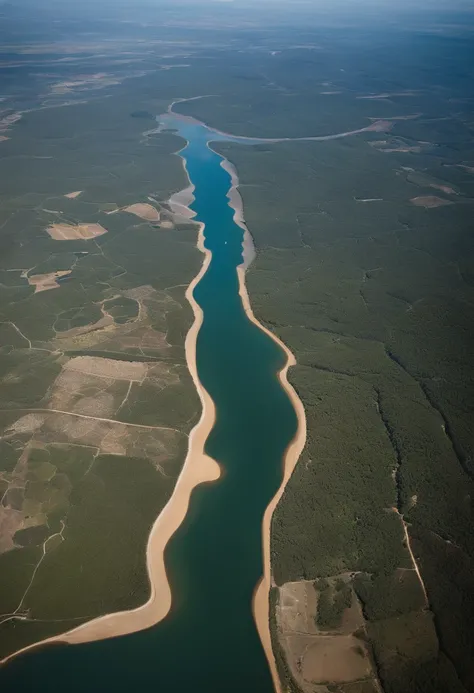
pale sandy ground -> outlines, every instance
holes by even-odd
[[[278,376],[282,386],[291,400],[297,415],[298,425],[295,437],[286,450],[283,462],[283,477],[280,487],[265,511],[262,527],[263,561],[263,576],[255,590],[253,602],[253,612],[260,638],[264,648],[271,672],[276,692],[282,693],[281,683],[278,675],[269,626],[269,593],[272,582],[270,547],[271,537],[271,523],[274,511],[280,500],[306,442],[306,418],[303,405],[292,385],[288,382],[288,369],[296,364],[296,359],[290,350],[280,339],[257,320],[252,310],[245,280],[245,273],[255,256],[254,243],[244,220],[242,199],[238,189],[239,182],[235,167],[225,158],[220,165],[231,175],[232,186],[228,193],[229,205],[234,211],[234,221],[244,230],[243,253],[243,262],[238,268],[239,292],[247,317],[279,345],[286,354],[287,359]]]
[[[168,113],[181,120],[191,123],[202,125],[207,128],[210,133],[216,133],[235,140],[252,141],[264,143],[278,143],[292,141],[325,141],[342,138],[366,132],[386,132],[391,130],[394,124],[392,121],[379,119],[373,122],[368,126],[356,130],[333,134],[334,135],[312,136],[290,138],[286,137],[282,138],[264,138],[239,136],[213,128],[207,126],[201,121],[190,116],[180,114],[173,111],[173,106],[176,104],[199,99],[206,98],[206,95],[189,98],[181,98],[172,102],[168,108]]]
[[[78,197],[83,191],[74,191],[64,195],[64,197],[71,199],[74,199]]]
[[[137,609],[109,614],[90,621],[66,633],[27,647],[4,660],[44,643],[52,642],[83,643],[133,633],[150,627],[165,618],[171,608],[172,598],[171,589],[167,578],[164,553],[167,544],[186,517],[192,490],[201,483],[216,481],[220,475],[220,468],[217,462],[204,453],[204,444],[215,422],[215,406],[209,395],[200,382],[196,362],[196,340],[203,318],[203,313],[193,296],[193,290],[207,271],[211,258],[211,252],[204,247],[203,224],[199,227],[198,246],[205,257],[200,271],[190,284],[186,292],[186,297],[192,307],[195,319],[187,335],[185,344],[187,364],[202,403],[201,419],[191,432],[186,459],[172,496],[154,524],[148,541],[146,557],[151,590],[149,600]],[[245,282],[245,271],[255,256],[253,241],[244,221],[242,200],[238,190],[238,178],[234,166],[224,158],[221,165],[231,176],[232,186],[228,194],[229,204],[234,211],[234,220],[244,230],[243,251],[243,262],[238,268],[239,292],[247,316],[283,349],[287,357],[286,363],[277,376],[293,404],[297,415],[298,425],[295,437],[286,450],[283,463],[283,477],[281,485],[265,511],[262,527],[263,557],[263,576],[255,590],[252,607],[257,629],[263,645],[277,693],[282,692],[271,641],[269,622],[269,591],[272,583],[270,553],[270,537],[272,516],[295,467],[306,441],[306,419],[303,405],[287,376],[290,366],[297,364],[294,355],[278,337],[257,321],[252,310]],[[187,218],[194,218],[194,213],[188,208],[194,198],[194,187],[191,183],[186,189],[173,195],[169,202],[174,212],[173,205],[179,208],[180,215],[185,209]]]
[[[168,203],[173,213],[181,216],[187,219],[192,219],[194,216],[194,212],[188,207],[193,202],[194,198],[193,191],[194,191],[194,187],[191,183],[187,188],[172,195],[169,200]]]
[[[72,225],[63,223],[59,223],[55,224],[51,224],[47,229],[48,234],[55,240],[63,241],[68,240],[85,240],[99,236],[107,233],[107,229],[97,223]]]
[[[59,288],[60,284],[56,280],[61,277],[71,274],[71,270],[65,270],[44,274],[32,275],[27,277],[29,284],[35,287],[35,293],[37,293],[48,290]]]
[[[0,142],[9,140],[10,138],[6,136],[2,135],[0,135]]]
[[[138,217],[147,221],[154,222],[159,222],[160,218],[160,213],[151,204],[145,203],[137,203],[123,208],[123,211],[133,214]]]
[[[239,286],[239,292],[248,318],[257,325],[273,339],[283,350],[287,357],[287,362],[278,375],[281,383],[291,400],[297,415],[298,425],[295,437],[286,450],[283,463],[283,477],[280,487],[265,511],[262,527],[263,555],[263,576],[255,591],[253,603],[253,612],[257,627],[269,664],[277,693],[281,693],[282,690],[272,646],[269,624],[269,593],[272,582],[270,547],[271,539],[271,525],[273,514],[296,465],[306,442],[306,418],[303,405],[295,390],[288,380],[288,371],[290,367],[296,365],[295,357],[285,344],[269,330],[261,325],[254,316],[250,303],[245,281],[245,268],[243,264],[238,268]]]

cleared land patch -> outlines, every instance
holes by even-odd
[[[160,214],[158,210],[150,204],[146,203],[136,203],[125,208],[122,210],[132,214],[138,217],[147,221],[154,222],[160,222]]]
[[[32,275],[28,275],[28,283],[35,287],[35,293],[58,288],[61,286],[57,281],[57,279],[71,274],[71,270],[64,270],[45,274]]]
[[[63,241],[68,240],[87,240],[104,234],[108,232],[103,226],[97,223],[72,225],[63,223],[56,223],[50,225],[47,229],[48,234],[55,240]]]

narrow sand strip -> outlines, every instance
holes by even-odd
[[[211,258],[211,252],[204,247],[203,224],[200,224],[197,246],[205,257],[199,272],[189,285],[185,295],[191,306],[194,314],[194,321],[186,337],[185,344],[187,364],[202,403],[202,413],[199,421],[190,433],[188,451],[185,462],[171,497],[153,525],[147,544],[146,559],[151,591],[148,601],[143,605],[133,610],[111,613],[92,620],[63,634],[45,639],[22,649],[5,658],[0,664],[8,661],[19,654],[44,644],[58,642],[76,644],[129,634],[149,628],[165,618],[171,607],[172,597],[164,560],[165,549],[170,539],[185,519],[193,489],[201,483],[216,481],[220,476],[220,468],[217,462],[204,453],[205,442],[214,424],[215,418],[215,409],[213,401],[201,384],[198,375],[196,361],[196,346],[197,336],[203,320],[203,313],[193,296],[193,290],[207,271]],[[186,190],[188,203],[192,203],[194,187],[190,184]],[[188,209],[189,219],[195,215]]]
[[[306,419],[304,407],[294,388],[288,381],[288,369],[296,364],[296,359],[289,349],[278,337],[256,319],[252,309],[245,281],[245,273],[255,256],[253,240],[247,228],[243,214],[243,202],[237,187],[239,183],[236,168],[225,158],[220,165],[231,175],[232,187],[228,193],[229,205],[234,211],[234,220],[244,231],[243,254],[243,262],[237,269],[239,284],[239,292],[247,318],[256,325],[280,346],[288,359],[278,375],[281,384],[291,401],[297,415],[298,424],[295,437],[286,450],[283,462],[283,478],[279,488],[265,511],[262,527],[263,563],[263,576],[255,590],[252,608],[257,629],[268,661],[276,693],[282,693],[281,683],[278,673],[270,633],[269,592],[272,585],[271,554],[271,523],[274,512],[301,454],[306,442]]]
[[[206,97],[203,96],[188,98],[183,98],[176,100],[169,105],[167,113],[185,122],[201,125],[207,129],[209,133],[215,133],[226,138],[230,141],[237,141],[261,143],[277,143],[307,141],[326,141],[339,139],[367,132],[386,132],[391,130],[394,125],[393,119],[389,120],[380,119],[376,120],[369,125],[358,129],[330,135],[297,137],[291,138],[287,137],[279,138],[263,138],[235,135],[208,126],[201,121],[193,117],[178,113],[173,110],[173,105]]]

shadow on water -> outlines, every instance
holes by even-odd
[[[264,511],[281,482],[283,453],[295,434],[297,425],[295,412],[276,375],[286,359],[277,344],[247,319],[239,299],[236,267],[241,261],[242,230],[234,223],[226,195],[230,187],[230,175],[220,167],[222,158],[207,147],[208,132],[204,126],[185,123],[168,115],[168,120],[190,144],[182,153],[195,188],[193,208],[205,226],[205,244],[213,253],[211,265],[193,294],[205,313],[197,344],[197,362],[200,379],[216,404],[217,421],[206,444],[206,452],[220,462],[224,473],[219,481],[197,487],[192,495],[190,509],[184,522],[168,544],[165,561],[173,592],[173,607],[165,620],[144,632],[100,642],[71,646],[56,645],[37,649],[17,658],[0,671],[1,691],[47,693],[86,691],[140,691],[218,693],[272,693],[273,686],[263,649],[259,640],[251,610],[253,592],[262,572],[261,525]]]

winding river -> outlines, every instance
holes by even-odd
[[[208,141],[233,140],[247,145],[259,141],[223,136],[192,120],[168,114],[164,118],[165,127],[175,129],[188,143],[181,153],[196,195],[191,207],[197,220],[204,224],[204,245],[212,254],[211,262],[192,294],[204,313],[196,344],[196,360],[199,379],[216,406],[216,421],[205,445],[205,452],[221,465],[220,480],[195,487],[186,517],[165,548],[165,561],[173,596],[171,611],[160,623],[146,630],[117,638],[77,645],[56,644],[33,649],[13,659],[0,671],[1,690],[42,693],[148,691],[183,693],[193,691],[200,693],[273,693],[274,686],[265,653],[258,635],[252,610],[252,598],[263,571],[262,542],[262,522],[265,510],[281,484],[283,455],[298,430],[295,409],[277,376],[288,359],[282,348],[246,315],[239,292],[238,267],[242,262],[243,229],[237,224],[227,196],[232,184],[230,173],[221,166],[224,159],[208,146]]]

